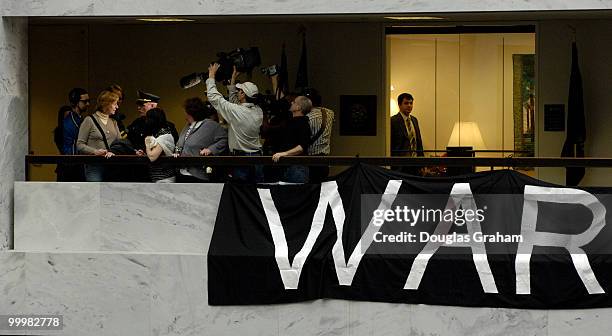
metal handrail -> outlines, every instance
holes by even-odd
[[[525,150],[505,150],[491,149],[487,150],[479,149],[466,149],[462,148],[459,150],[454,150],[466,153],[496,153],[507,154],[505,153],[512,154],[526,154],[533,153],[533,151]],[[410,153],[414,152],[433,153],[448,153],[450,149],[432,149],[434,150],[428,149],[430,150],[391,150],[392,153]],[[461,147],[456,147],[459,148]]]
[[[274,163],[270,156],[202,156],[198,157],[159,157],[156,162],[176,166],[206,165],[229,166],[252,165],[292,165],[329,166],[348,166],[360,163],[383,166],[422,166],[499,167],[612,167],[612,158],[596,158],[592,157],[584,158],[534,157],[505,157],[501,158],[481,157],[397,157],[375,156],[299,156],[283,157],[278,163]],[[120,164],[124,165],[139,164],[149,164],[148,158],[134,155],[117,155],[107,159],[103,157],[90,155],[25,155],[26,168],[31,164],[55,164],[62,163],[85,164]]]

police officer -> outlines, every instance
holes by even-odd
[[[135,150],[144,150],[145,126],[146,122],[145,117],[148,110],[156,108],[160,100],[159,96],[139,90],[137,91],[138,98],[136,102],[139,117],[132,122],[128,127],[128,138]]]
[[[144,150],[145,146],[144,144],[145,132],[145,118],[147,111],[157,107],[161,99],[160,97],[154,94],[145,92],[141,90],[137,90],[138,98],[136,102],[139,117],[132,122],[128,127],[128,138],[136,150]],[[175,125],[169,121],[167,123],[170,129],[175,142],[176,143],[178,139],[178,132]]]

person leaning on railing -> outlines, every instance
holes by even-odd
[[[311,137],[308,149],[308,155],[315,156],[328,156],[330,153],[331,136],[334,118],[334,111],[322,106],[322,98],[316,89],[312,88],[308,88],[304,90],[304,95],[312,101],[313,107],[311,111],[307,114],[311,131]],[[309,183],[321,183],[329,174],[329,166],[309,166]]]
[[[209,108],[199,97],[195,97],[186,100],[184,104],[186,125],[181,132],[175,150],[174,157],[185,157],[217,155],[224,153],[227,149],[227,130],[220,125],[216,120],[216,111],[210,106]],[[177,182],[205,182],[210,181],[210,177],[202,165],[181,168],[177,176]]]
[[[80,154],[86,154],[99,156],[103,156],[109,158],[114,155],[110,150],[109,144],[121,136],[116,121],[109,117],[117,111],[119,96],[111,91],[104,90],[97,96],[97,103],[96,112],[84,119],[79,129],[77,144],[77,148]],[[85,167],[85,177],[87,182],[100,182],[104,180],[104,165],[88,164]]]
[[[290,110],[293,116],[288,121],[283,133],[283,142],[281,146],[281,151],[273,154],[271,159],[277,163],[282,157],[291,156],[304,155],[308,153],[308,147],[311,137],[311,133],[308,119],[305,115],[311,111],[312,107],[312,103],[310,99],[304,96],[297,96],[291,104]],[[292,183],[307,183],[309,180],[309,170],[307,165],[291,165],[284,168],[284,172],[281,175],[281,181]]]
[[[146,112],[145,127],[145,137],[144,141],[146,154],[151,162],[149,169],[149,174],[152,182],[159,183],[171,183],[176,182],[175,169],[170,166],[157,164],[155,161],[161,156],[172,156],[175,146],[174,140],[170,127],[169,129],[164,110],[160,108],[154,108]]]

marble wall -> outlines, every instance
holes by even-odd
[[[33,251],[110,251],[143,252],[206,253],[211,237],[223,184],[159,184],[155,185],[143,183],[70,183],[16,182],[15,187],[15,249]]]
[[[300,303],[259,306],[208,306],[207,301],[207,262],[206,253],[222,189],[220,184],[197,185],[181,184],[158,185],[152,184],[121,184],[20,182],[15,185],[15,246],[28,246],[15,251],[0,251],[0,314],[60,314],[64,316],[65,330],[43,333],[47,335],[342,335],[543,335],[564,335],[587,334],[591,336],[608,335],[612,325],[612,309],[564,310],[531,310],[496,308],[473,308],[331,300],[318,300]]]
[[[114,15],[222,15],[285,14],[322,14],[397,13],[454,12],[513,11],[604,9],[612,9],[612,0],[586,0],[580,1],[558,0],[527,0],[513,1],[485,0],[481,1],[465,0],[450,1],[446,0],[423,1],[419,0],[388,0],[372,1],[368,0],[342,1],[313,0],[309,1],[293,0],[267,0],[263,1],[225,0],[191,0],[177,1],[169,0],[143,1],[97,0],[4,0],[0,6],[0,15],[9,16],[91,16]]]
[[[301,303],[260,306],[208,306],[207,301],[207,268],[205,255],[108,253],[45,253],[0,251],[0,314],[63,314],[65,327],[63,331],[44,331],[45,335],[272,335],[368,335],[411,335],[536,335],[574,335],[579,332],[593,336],[607,336],[611,327],[612,309],[580,310],[527,310],[496,308],[476,308],[380,303],[334,300],[319,300]],[[26,332],[13,332],[22,335]]]
[[[0,168],[0,250],[12,247],[13,205],[13,181],[24,180],[24,157],[27,152],[28,131],[27,127],[28,121],[28,115],[27,58],[27,18],[16,18],[0,17]]]

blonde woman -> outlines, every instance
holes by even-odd
[[[110,91],[118,95],[119,99],[117,104],[118,108],[116,112],[111,116],[117,123],[119,129],[121,133],[120,134],[122,139],[127,139],[127,133],[125,125],[123,123],[123,119],[125,121],[126,115],[122,113],[119,109],[123,103],[124,97],[124,92],[122,88],[117,84],[112,84],[104,90],[106,91]]]
[[[111,118],[118,108],[119,95],[111,91],[105,90],[98,94],[96,112],[90,116],[86,117],[80,126],[77,143],[77,148],[80,154],[84,154],[102,156],[109,158],[115,155],[108,149],[111,143],[120,137],[120,132],[116,121]],[[100,165],[85,165],[85,171],[86,181],[91,182],[101,182],[104,178],[104,166]]]

